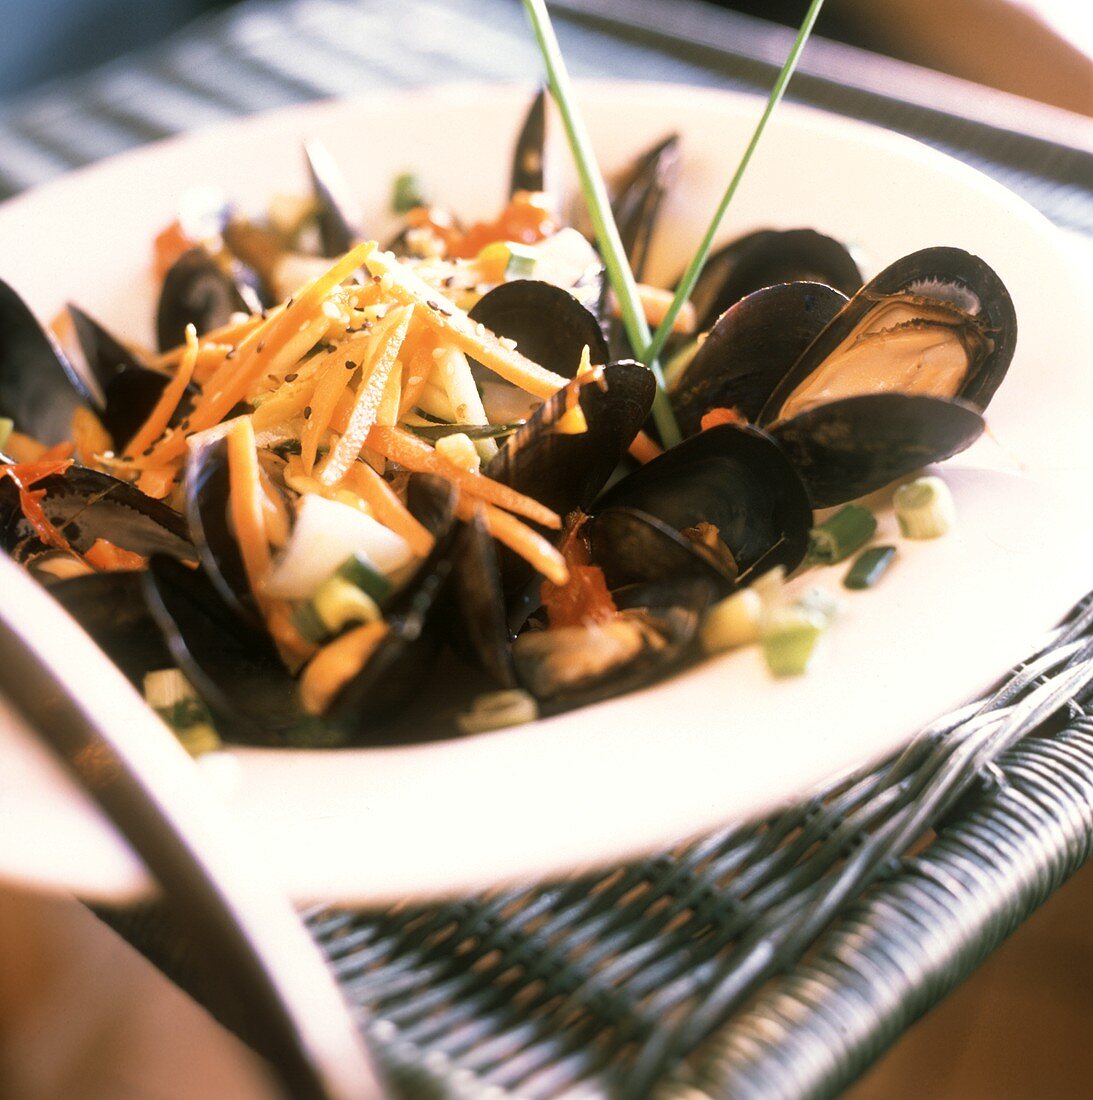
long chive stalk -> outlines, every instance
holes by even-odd
[[[770,118],[780,102],[823,5],[823,0],[812,0],[787,58],[773,87],[762,115],[699,247],[681,279],[672,302],[651,341],[640,346],[644,348],[643,359],[653,360],[660,355],[677,316],[693,290],[712,248],[713,241]]]
[[[562,118],[607,274],[619,302],[625,329],[633,348],[639,349],[650,346],[651,336],[638,296],[636,283],[625,254],[613,216],[605,183],[596,163],[588,134],[577,108],[569,77],[544,0],[523,0],[525,10],[534,30],[544,61],[551,92]],[[675,446],[682,438],[665,391],[664,381],[656,356],[644,355],[643,359],[653,372],[658,384],[652,411],[654,420],[665,447]]]

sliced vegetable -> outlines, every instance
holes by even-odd
[[[412,172],[400,173],[395,179],[393,184],[392,205],[393,211],[399,214],[405,214],[414,208],[424,206],[426,201],[422,198],[420,186],[417,179]]]
[[[862,547],[876,533],[877,521],[872,512],[862,506],[850,504],[810,530],[809,564],[832,564],[842,560]]]
[[[486,693],[476,697],[470,710],[457,716],[456,725],[465,734],[481,733],[528,723],[536,720],[539,715],[537,700],[527,692],[519,689],[513,689]]]
[[[799,607],[790,606],[778,612],[763,626],[762,643],[765,660],[772,674],[778,677],[799,675],[805,672],[814,653],[818,641],[824,630],[824,625],[818,616]]]
[[[896,547],[889,545],[868,548],[862,552],[854,562],[843,581],[845,587],[856,590],[871,588],[878,582],[887,570],[895,555]]]
[[[322,648],[305,667],[299,685],[301,703],[309,714],[317,715],[323,713],[340,690],[364,668],[372,654],[386,635],[388,628],[385,622],[371,622],[349,631]]]
[[[481,510],[489,534],[524,558],[552,583],[561,586],[568,583],[569,573],[564,556],[545,539],[511,514],[483,502],[461,497],[456,514],[465,521],[469,521],[477,508]]]
[[[187,752],[194,757],[220,749],[221,742],[208,711],[185,676],[176,668],[153,671],[145,675],[143,683],[144,696],[148,704],[172,730]]]
[[[763,600],[753,588],[746,588],[732,594],[711,607],[704,617],[700,631],[700,639],[705,652],[711,654],[750,644],[760,639],[763,611]]]
[[[351,623],[361,623],[376,622],[382,620],[382,613],[377,603],[369,594],[353,583],[339,576],[335,576],[322,584],[311,601],[317,615],[330,634],[335,634]]]
[[[900,486],[895,491],[893,502],[901,532],[905,537],[913,539],[929,539],[945,535],[955,526],[956,518],[955,504],[948,486],[937,476],[926,476]]]
[[[436,453],[443,459],[472,473],[477,473],[481,465],[481,459],[473,442],[466,433],[453,433],[439,438],[435,445]]]

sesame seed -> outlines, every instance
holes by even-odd
[[[154,448],[151,446],[147,446],[142,452],[142,456],[146,457],[150,456],[153,452]]]
[[[454,275],[450,275],[443,278],[442,284],[445,288],[449,288],[453,285],[454,281]]]
[[[265,341],[259,341],[256,346],[256,352],[260,354],[264,350],[265,346]]]
[[[284,379],[285,383],[290,383],[294,381],[298,378],[298,372],[293,372],[286,375]]]
[[[439,303],[434,300],[430,299],[426,301],[426,305],[431,309],[435,311],[439,311],[440,309]]]
[[[305,419],[310,419],[312,412],[311,406],[305,406],[303,413]]]
[[[293,304],[295,300],[295,297],[290,297],[286,303],[286,309],[290,308]]]
[[[513,339],[506,337],[500,337],[499,342],[502,347],[510,351],[515,350],[517,346],[517,342]]]
[[[357,363],[351,360],[346,360],[345,364],[345,368],[351,371],[357,369]]]
[[[236,353],[236,349],[233,345],[226,354],[225,357],[226,360],[230,360],[235,358]]]
[[[442,308],[438,311],[445,317],[449,317],[453,316],[452,311]]]

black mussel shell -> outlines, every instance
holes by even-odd
[[[612,205],[612,210],[623,247],[635,277],[640,280],[643,276],[650,246],[663,200],[675,183],[680,167],[680,140],[678,134],[671,134],[661,140],[639,158],[615,189]]]
[[[753,292],[731,306],[714,324],[690,363],[671,388],[671,401],[682,432],[687,436],[699,431],[702,416],[714,407],[734,408],[750,422],[755,422],[768,398],[797,359],[847,302],[845,294],[821,283],[796,282],[775,285]]]
[[[609,364],[598,374],[569,384],[544,402],[532,418],[506,441],[485,469],[488,476],[530,496],[561,515],[575,508],[586,512],[611,475],[649,414],[657,385],[650,371],[634,361]],[[587,431],[575,434],[555,431],[555,425],[577,401],[585,417]]]
[[[132,682],[140,689],[145,673],[168,667],[173,663],[161,633],[145,602],[142,579],[140,572],[106,572],[74,577],[49,584],[49,592],[78,622]]]
[[[0,280],[0,416],[12,419],[17,429],[50,446],[71,439],[72,418],[78,408],[102,406],[93,386],[67,358],[52,337],[40,324],[20,296],[6,283]]]
[[[643,620],[660,636],[660,647],[644,646],[636,657],[619,666],[557,691],[539,695],[541,714],[548,715],[598,702],[648,686],[667,676],[685,658],[699,626],[704,610],[715,596],[715,589],[703,580],[695,578],[678,578],[651,584],[637,584],[612,592],[618,610],[640,612]],[[517,669],[524,663],[518,659]]]
[[[112,438],[116,452],[123,453],[131,437],[144,425],[171,379],[170,375],[150,368],[130,349],[123,344],[101,324],[76,305],[69,303],[67,307],[81,350],[104,398],[100,419]],[[177,416],[184,417],[189,410],[196,388],[190,384],[179,406]]]
[[[168,271],[161,289],[156,318],[157,341],[161,350],[168,350],[184,342],[186,325],[193,323],[199,336],[226,323],[235,312],[256,313],[262,310],[261,297],[257,289],[259,281],[255,273],[238,261],[232,261],[230,273],[203,248],[198,247],[183,253]]]
[[[326,257],[337,257],[347,252],[363,238],[362,221],[359,207],[352,199],[352,191],[329,151],[319,141],[309,140],[304,143],[305,158],[316,202],[318,225],[322,255]]]
[[[205,575],[168,558],[152,557],[147,571],[141,575],[147,604],[161,631],[173,659],[206,704],[225,739],[263,745],[292,745],[316,742],[315,723],[304,714],[298,702],[295,680],[287,673],[268,634],[242,619],[222,600]]]
[[[985,429],[983,419],[975,409],[961,402],[892,393],[847,398],[819,406],[770,429],[799,472],[815,508],[839,504],[875,490],[930,463],[941,461],[969,447]]]
[[[589,347],[593,364],[607,362],[607,346],[596,318],[565,289],[540,280],[514,280],[494,287],[478,301],[468,314],[472,320],[483,324],[499,336],[515,340],[520,352],[545,368],[572,379],[580,364],[583,347]]]
[[[456,532],[454,512],[459,492],[446,480],[426,475],[412,475],[407,485],[407,506],[411,512],[436,538],[434,549],[406,586],[383,608],[389,631],[362,670],[335,698],[323,721],[342,730],[355,743],[374,741],[383,736],[378,724],[404,706],[414,693],[420,691],[438,651],[441,634],[434,612],[452,570],[452,547]]]
[[[806,349],[775,390],[761,412],[759,422],[766,425],[785,418],[783,410],[788,399],[873,311],[888,307],[899,295],[941,305],[948,318],[936,326],[958,334],[972,360],[965,376],[954,392],[938,392],[932,396],[959,399],[982,411],[1005,376],[1016,344],[1016,317],[1009,293],[994,271],[980,258],[957,248],[934,247],[915,252],[894,262],[854,295]],[[914,328],[904,323],[899,330]]]
[[[593,548],[593,560],[608,573],[614,568],[616,552],[610,541],[613,531],[632,537],[632,526],[607,521],[601,528],[601,519],[613,508],[636,509],[680,533],[707,523],[716,528],[721,542],[734,561],[737,577],[781,563],[790,571],[805,557],[812,517],[808,496],[798,474],[777,443],[758,429],[721,425],[691,437],[617,483],[600,500],[586,529]],[[649,560],[645,575],[669,576],[679,562],[678,547],[666,547],[664,561]],[[619,561],[633,559],[628,543],[618,547]]]
[[[258,615],[244,565],[241,551],[231,525],[229,513],[230,477],[226,439],[222,437],[192,448],[187,458],[183,480],[186,518],[202,569],[220,597],[233,612],[254,627],[258,624]]]
[[[847,294],[852,294],[861,286],[862,280],[858,267],[848,250],[839,242],[812,229],[775,230],[766,229],[751,233],[731,242],[711,255],[691,295],[696,312],[698,331],[707,331],[727,308],[755,290],[785,282],[804,281],[824,283]]]
[[[477,514],[458,534],[453,552],[454,564],[450,591],[454,604],[447,616],[453,646],[463,658],[478,665],[502,687],[517,687],[511,652],[511,638],[506,619],[506,602],[501,580],[500,562],[496,544],[487,531],[483,520]]]
[[[514,147],[509,194],[513,195],[518,191],[540,192],[544,190],[544,169],[546,134],[546,89],[542,88],[536,95],[525,119]]]
[[[100,537],[119,547],[145,556],[160,553],[182,559],[193,559],[194,552],[182,517],[162,502],[152,499],[131,485],[100,472],[73,465],[63,473],[50,476],[37,483],[33,488],[46,490],[40,504],[48,519],[78,552],[84,552]],[[22,514],[18,494],[9,479],[0,479],[0,545],[20,562],[43,549],[40,538]]]

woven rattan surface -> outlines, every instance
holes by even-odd
[[[940,720],[898,757],[767,821],[722,833],[603,875],[426,907],[365,914],[327,910],[306,914],[313,936],[330,961],[398,1089],[407,1096],[514,1096],[803,1097],[835,1094],[968,972],[1089,856],[1093,838],[1093,722],[1084,711],[1093,678],[1093,607],[1087,602],[988,698]],[[0,193],[12,192],[124,148],[193,126],[305,99],[452,80],[533,80],[539,67],[516,0],[286,0],[256,0],[191,28],[162,47],[0,106]],[[789,97],[910,133],[994,175],[1068,229],[1093,233],[1093,154],[1065,118],[1020,111],[991,94],[954,96],[950,85],[866,55],[854,57],[855,86],[843,82],[848,53],[817,41]],[[576,75],[633,76],[765,91],[788,42],[786,33],[687,0],[579,0],[555,4],[563,46]],[[248,1014],[191,953],[170,912],[158,907],[103,915],[245,1037]],[[623,29],[610,16],[621,7],[636,21]]]

